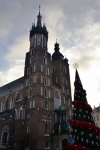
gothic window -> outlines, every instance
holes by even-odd
[[[48,86],[50,86],[50,79],[48,79]]]
[[[32,83],[32,77],[29,77],[29,85],[33,84]]]
[[[6,125],[2,128],[1,141],[2,146],[3,145],[7,145],[8,141],[9,131],[9,127],[10,126]]]
[[[30,87],[28,91],[28,98],[32,97],[32,88]]]
[[[50,74],[49,67],[48,69],[48,76]]]
[[[35,100],[30,100],[30,109],[35,107]]]
[[[58,82],[58,77],[56,77],[56,85]]]
[[[43,72],[43,65],[41,65],[41,72]]]
[[[10,102],[10,109],[13,109],[14,107],[14,101],[13,97],[11,97]]]
[[[20,110],[19,119],[25,119],[25,107],[24,109],[21,105],[19,112]]]
[[[47,77],[45,77],[44,80],[44,85],[47,85]]]
[[[46,38],[44,36],[43,44],[44,42],[44,47],[46,47]]]
[[[33,71],[31,70],[33,70],[31,65],[30,67],[30,73],[31,75]]]
[[[16,108],[15,111],[15,118],[16,120],[20,119],[20,108]]]
[[[48,98],[50,98],[50,89],[48,92]]]
[[[55,67],[52,67],[52,73],[56,72],[55,71]]]
[[[47,64],[47,60],[45,56],[43,59],[43,63],[46,64]]]
[[[36,74],[34,77],[34,83],[36,83]]]
[[[48,110],[49,109],[49,105],[47,101],[45,101],[44,105],[44,109]]]
[[[54,108],[58,108],[57,109],[61,106],[61,96],[59,91],[57,90],[55,90],[54,95]]]
[[[2,113],[5,109],[5,104],[4,99],[1,103],[1,111]]]
[[[48,95],[48,91],[46,87],[44,90],[44,97],[46,97],[47,99]]]
[[[37,45],[40,45],[40,35],[38,33],[37,38]]]
[[[46,49],[44,49],[44,56],[46,56]]]
[[[41,87],[41,96],[43,96],[43,87]]]
[[[36,70],[36,65],[34,65],[34,73]]]
[[[64,65],[63,70],[63,71],[66,75],[66,67]]]
[[[7,143],[7,137],[8,133],[7,132],[3,132],[2,139],[2,145],[6,145]]]
[[[41,83],[43,83],[43,76],[41,74]]]

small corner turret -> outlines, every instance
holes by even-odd
[[[55,51],[52,56],[52,61],[58,60],[59,59],[63,60],[64,59],[64,55],[63,57],[62,53],[60,53],[59,48],[60,50],[59,46],[59,42],[58,44],[56,39],[55,48],[54,49]]]

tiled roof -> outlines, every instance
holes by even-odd
[[[1,97],[10,93],[13,92],[17,91],[23,88],[24,77],[22,77],[9,83],[1,87],[0,88],[0,97]]]

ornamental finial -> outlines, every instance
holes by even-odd
[[[73,67],[76,69],[78,68],[78,64],[76,63],[72,65],[74,66]]]

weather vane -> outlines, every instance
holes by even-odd
[[[73,67],[76,69],[78,68],[78,64],[76,63],[72,65],[74,66]]]

